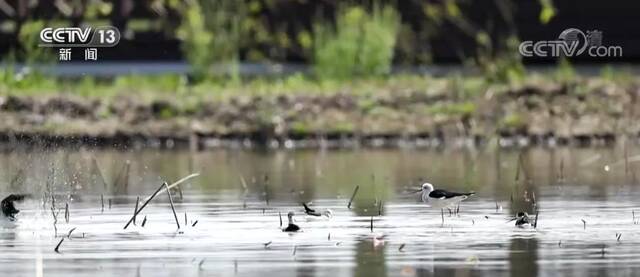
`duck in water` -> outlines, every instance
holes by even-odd
[[[297,232],[301,230],[301,228],[297,225],[293,223],[293,220],[294,212],[289,212],[288,215],[288,225],[284,230],[283,228],[283,232]]]
[[[525,212],[518,212],[515,218],[514,218],[509,221],[514,221],[515,219],[515,226],[521,228],[527,228],[532,226],[532,225],[527,213]]]
[[[16,220],[15,215],[19,213],[19,209],[18,211],[13,203],[17,201],[21,201],[26,197],[25,195],[15,194],[11,194],[0,202],[1,209],[3,216],[11,221],[15,221]]]

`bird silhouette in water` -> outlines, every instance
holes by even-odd
[[[297,225],[293,223],[293,220],[294,212],[289,212],[288,215],[288,225],[284,230],[283,228],[283,232],[297,232],[301,230],[301,228]]]
[[[333,212],[329,209],[327,209],[319,211],[315,209],[311,209],[307,204],[303,202],[302,204],[305,210],[305,214],[311,217],[330,219],[333,217]]]
[[[516,217],[508,221],[514,221],[515,219],[515,226],[521,228],[527,228],[532,226],[532,225],[527,213],[525,212],[518,212],[516,216]]]
[[[15,207],[14,202],[18,201],[22,201],[26,196],[27,195],[15,194],[11,194],[2,200],[0,203],[1,208],[3,216],[7,218],[12,221],[16,220],[15,215],[19,213],[20,211]]]

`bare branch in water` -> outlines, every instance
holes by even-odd
[[[373,231],[373,216],[371,216],[370,223],[370,229],[372,233]]]
[[[135,212],[133,217],[127,222],[124,228],[125,229],[132,223],[135,217],[136,216],[145,208],[154,197],[164,190],[164,191],[168,191],[173,187],[177,186],[190,179],[199,176],[199,173],[195,173],[190,175],[189,175],[175,182],[170,185],[167,185],[166,182],[161,185],[151,196],[147,197],[147,198],[144,203],[140,208],[140,209]],[[143,223],[143,228],[146,221],[146,216],[145,219]],[[176,223],[177,221],[177,215],[176,217]]]
[[[180,229],[180,226],[179,221],[177,217],[177,215],[174,207],[173,200],[172,196],[167,184],[165,181],[164,185],[166,189],[166,191],[168,195],[170,205],[175,219],[176,224],[178,229]]]
[[[152,194],[140,208],[140,209],[136,211],[132,217],[126,224],[123,229],[126,229],[133,221],[135,217],[136,216],[142,211],[155,196],[160,193],[161,190],[165,187],[166,183],[165,181],[153,194]]]
[[[65,203],[65,221],[68,225],[70,216],[69,208],[69,204],[67,203]]]
[[[168,184],[168,189],[171,189],[191,179],[200,175],[199,173],[193,173],[169,185]],[[164,192],[162,189],[165,189],[163,184],[163,186],[161,186],[161,191],[160,191],[157,193]],[[144,200],[147,201],[148,201],[149,198],[151,198],[151,196]]]
[[[62,238],[55,248],[54,250],[55,252],[60,254],[59,249],[61,245],[64,240],[64,238]]]
[[[347,209],[351,209],[351,206],[354,199],[359,189],[359,185],[357,185],[354,189],[354,190],[350,199],[347,207],[349,208]]]
[[[55,203],[55,197],[52,193],[51,195],[51,211],[53,219],[54,235],[54,237],[57,237],[57,217],[58,213],[56,212]]]
[[[70,237],[73,231],[75,231],[77,227],[72,228],[69,232],[68,231],[67,238],[71,238]]]
[[[137,196],[135,204],[133,219],[133,221],[134,227],[136,224],[136,212],[137,212],[140,199],[139,196]]]

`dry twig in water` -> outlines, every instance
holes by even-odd
[[[133,221],[134,227],[136,224],[136,212],[137,212],[140,199],[140,198],[141,197],[137,196],[134,209]]]
[[[168,186],[165,181],[165,183],[164,184],[166,188],[166,192],[167,192],[170,204],[175,220],[176,224],[178,229],[180,229],[180,227],[179,220],[178,220],[176,212],[174,207],[173,200],[170,190],[169,191]]]
[[[370,223],[370,229],[372,233],[373,231],[373,216],[371,216]]]
[[[350,199],[347,207],[349,208],[347,209],[351,209],[351,206],[354,199],[359,189],[359,188],[358,184],[354,189],[354,190]]]
[[[65,203],[65,221],[68,225],[70,217],[69,208],[69,204],[67,203]]]
[[[137,216],[149,203],[153,198],[163,190],[167,190],[173,187],[177,186],[186,181],[197,176],[199,176],[199,173],[196,173],[189,175],[177,181],[170,185],[167,185],[166,182],[161,185],[154,193],[145,200],[145,202],[135,214],[134,212],[134,216]],[[134,217],[132,217],[126,224],[124,228],[125,230],[133,221]],[[146,216],[145,219],[143,223],[143,228],[144,226],[144,222],[146,222]]]
[[[70,237],[73,231],[75,231],[77,227],[72,228],[69,232],[68,231],[67,238],[71,238]]]
[[[64,238],[62,238],[57,245],[54,250],[56,253],[60,253],[59,250],[59,249],[61,245],[64,240]]]
[[[168,189],[171,189],[191,179],[200,175],[199,173],[193,173],[169,185],[168,184]],[[149,197],[150,198],[152,197],[150,196],[144,201],[148,201]],[[163,186],[162,184],[161,189],[163,189],[164,185]],[[162,190],[157,193],[163,192]]]
[[[152,194],[140,208],[140,209],[136,211],[129,221],[128,221],[124,227],[124,229],[128,229],[127,228],[134,220],[137,215],[138,214],[143,210],[156,195],[166,186],[166,182],[165,182]],[[146,216],[145,218],[145,223],[146,221]],[[144,221],[143,224],[144,226]]]

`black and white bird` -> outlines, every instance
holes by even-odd
[[[515,226],[521,228],[528,228],[532,226],[532,225],[527,213],[525,212],[518,212],[516,216],[508,222],[516,220],[515,221]]]
[[[294,214],[294,212],[289,212],[288,215],[288,226],[282,230],[284,231],[282,232],[297,232],[301,230],[301,229],[298,225],[294,224],[293,218]]]
[[[15,194],[11,194],[5,198],[0,202],[1,212],[2,210],[3,217],[11,221],[15,221],[16,220],[15,215],[19,213],[20,211],[15,207],[14,202],[19,201],[23,201],[26,196],[27,195]]]
[[[444,209],[445,208],[452,208],[462,201],[466,199],[470,196],[475,194],[475,192],[462,193],[456,192],[452,192],[440,189],[434,189],[433,185],[429,183],[423,183],[421,190],[422,196],[422,201],[430,205],[431,207]]]
[[[421,198],[423,202],[428,204],[431,208],[440,208],[444,223],[444,209],[447,208],[448,209],[453,208],[457,205],[462,201],[466,199],[470,196],[475,194],[474,192],[462,193],[456,192],[452,192],[440,189],[434,189],[433,185],[429,183],[424,183],[421,188]]]
[[[305,210],[305,214],[307,215],[307,221],[318,220],[328,220],[332,218],[333,216],[333,212],[329,209],[320,210],[316,209],[311,209],[307,204],[303,202],[302,204]]]

